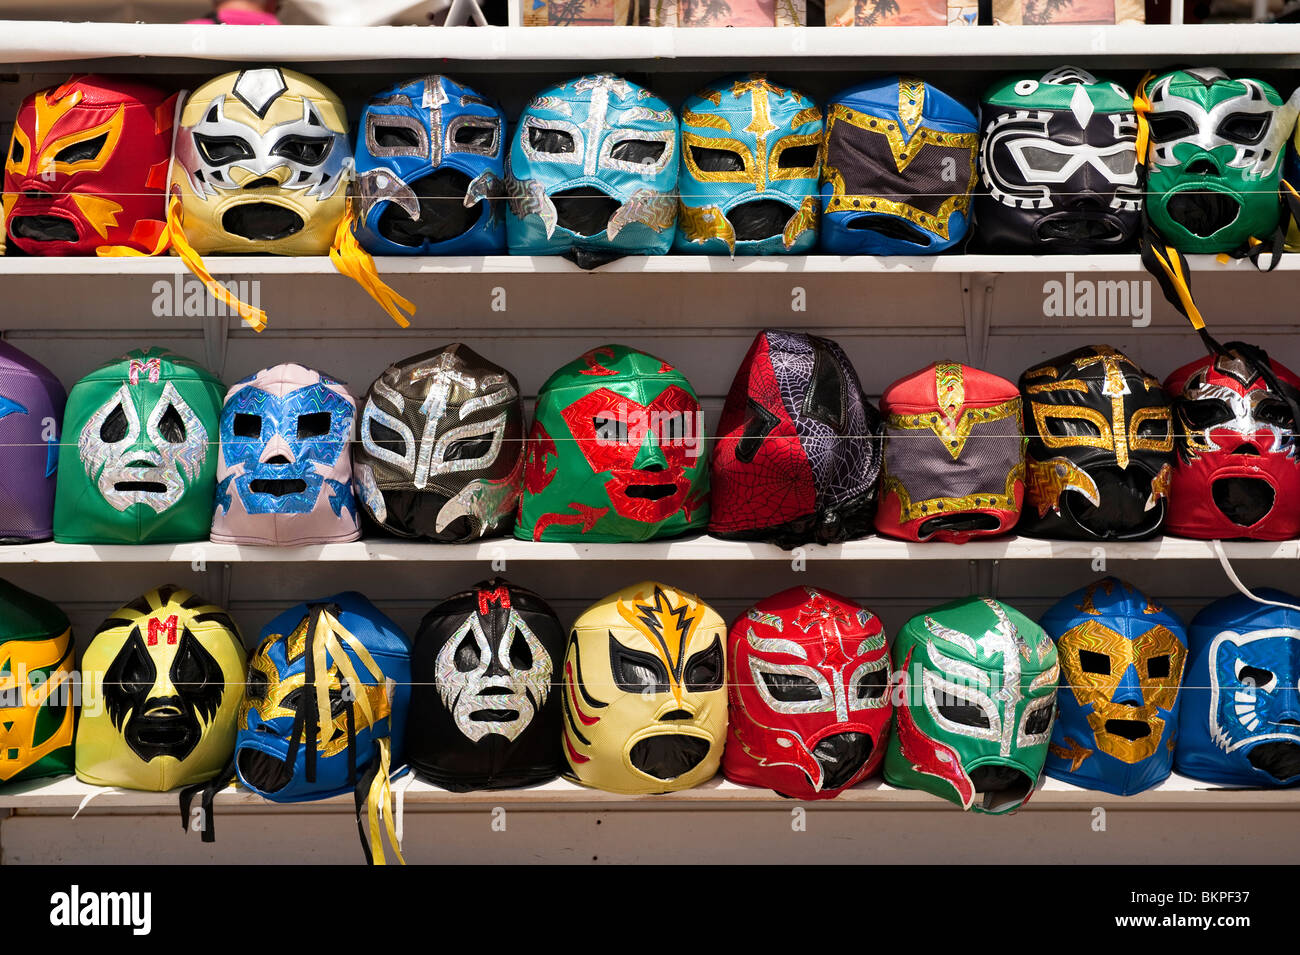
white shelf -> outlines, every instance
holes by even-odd
[[[730,783],[720,776],[685,791],[652,796],[631,796],[603,792],[560,779],[522,789],[453,793],[419,780],[395,782],[395,788],[405,787],[404,806],[435,810],[455,810],[486,805],[536,809],[596,807],[606,809],[734,808],[795,805],[769,790]],[[1053,779],[1044,779],[1025,809],[1104,806],[1143,809],[1265,809],[1300,810],[1300,790],[1225,788],[1175,775],[1150,790],[1127,798],[1085,789]],[[80,807],[89,810],[142,810],[148,813],[178,813],[178,791],[163,793],[113,789],[86,784],[73,776],[17,784],[0,793],[0,809],[67,810],[69,815]],[[957,808],[926,792],[894,788],[877,777],[847,790],[833,799],[815,802],[819,809],[895,809],[908,808],[957,812]],[[215,806],[230,808],[273,808],[299,812],[317,807],[327,811],[352,813],[356,810],[352,794],[315,802],[284,804],[271,802],[235,784],[216,794]]]
[[[1191,58],[1238,59],[1255,63],[1268,57],[1274,66],[1300,61],[1300,25],[1251,24],[1118,26],[908,27],[767,29],[595,27],[508,27],[464,28],[285,26],[275,28],[154,24],[55,23],[38,21],[0,21],[0,63],[17,64],[121,58],[179,58],[190,62],[185,68],[202,73],[205,61],[296,63],[347,62],[391,68],[399,61],[441,61],[494,64],[504,60],[550,62],[577,70],[579,61],[683,61],[720,67],[727,61],[795,61],[809,68],[835,68],[863,58],[933,62],[941,68],[1005,68],[1006,61],[1131,60],[1136,67]],[[961,56],[961,63],[941,61],[951,56]]]
[[[582,544],[538,542],[499,538],[461,545],[374,539],[345,543],[291,547],[244,546],[200,541],[180,544],[102,545],[47,543],[0,546],[0,564],[137,563],[191,563],[202,558],[205,562],[360,563],[383,561],[431,562],[522,561],[543,562],[597,560],[614,561],[790,561],[793,554],[770,544],[718,540],[706,535],[672,540],[635,543]],[[965,544],[915,543],[876,537],[834,545],[810,545],[802,549],[808,561],[989,560],[1093,559],[1102,555],[1108,560],[1217,560],[1211,542],[1167,537],[1132,544],[1054,541],[1015,537],[972,541]],[[1294,560],[1300,557],[1300,540],[1277,542],[1231,542],[1223,544],[1229,559]]]
[[[891,274],[1043,273],[1059,275],[1068,272],[1119,273],[1146,273],[1137,254],[1095,255],[1003,255],[969,254],[932,256],[851,256],[817,255],[727,257],[699,255],[627,256],[593,271],[584,270],[560,256],[495,255],[483,256],[381,256],[374,260],[383,274],[672,274],[834,273]],[[0,257],[0,276],[168,276],[189,274],[181,259],[171,256],[103,259],[92,257]],[[292,257],[268,256],[211,256],[204,260],[212,274],[246,276],[339,274],[328,256]],[[1246,259],[1221,263],[1213,255],[1192,255],[1187,257],[1196,279],[1213,270],[1244,273],[1254,277],[1262,274]],[[1274,271],[1283,272],[1300,271],[1300,255],[1285,254]]]

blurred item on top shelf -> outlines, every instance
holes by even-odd
[[[723,539],[766,541],[789,550],[807,543],[831,544],[862,537],[870,532],[882,459],[881,416],[866,397],[856,371],[842,348],[831,339],[769,328],[757,334],[730,386],[719,423],[719,435],[711,454],[711,533]]]
[[[352,541],[361,537],[352,484],[351,446],[356,414],[356,401],[341,382],[299,364],[284,364],[263,370],[236,384],[227,392],[221,417],[215,512],[210,539],[224,543],[289,546]]]
[[[820,205],[817,194],[824,120],[818,105],[797,90],[771,82],[763,72],[731,76],[714,82],[686,100],[681,109],[682,156],[679,174],[680,207],[674,248],[678,251],[736,255],[806,253],[816,245]]]
[[[187,22],[199,24],[215,24],[245,26],[256,25],[280,25],[276,15],[279,4],[277,0],[213,0],[213,9],[209,15]]]
[[[949,22],[950,15],[958,17],[958,22],[966,23],[956,8],[950,9],[950,4],[957,0],[826,0],[826,25],[839,27],[941,25]],[[970,12],[977,18],[977,5],[972,5]]]
[[[1020,516],[1024,493],[1025,447],[1021,397],[1014,382],[957,362],[941,360],[892,383],[881,396],[881,412],[885,416],[886,443],[876,528],[881,534],[913,541],[933,540],[961,543],[976,537],[994,536],[1011,531]]]
[[[809,25],[805,0],[677,0],[677,26],[688,27],[794,27]]]
[[[998,25],[1089,24],[1141,24],[1145,22],[1145,5],[1143,0],[992,0],[993,22]]]
[[[674,25],[676,0],[513,0],[523,4],[523,25],[528,27],[541,26],[559,26]]]
[[[277,0],[139,0],[0,0],[0,19],[176,24],[217,22],[228,25],[280,24],[289,25],[319,24],[341,26],[474,24],[480,11],[487,23],[501,25],[507,24],[507,0]]]

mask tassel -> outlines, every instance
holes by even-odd
[[[351,200],[349,200],[346,213],[339,225],[330,254],[331,259],[338,271],[359,283],[367,292],[401,328],[408,328],[410,323],[407,313],[413,316],[416,310],[414,303],[397,293],[380,278],[372,257],[360,245],[355,236],[356,219]]]
[[[1253,601],[1262,605],[1273,606],[1300,612],[1300,607],[1289,603],[1267,600],[1257,595],[1247,588],[1237,576],[1228,559],[1221,540],[1214,539],[1211,543],[1217,557],[1222,568],[1232,584],[1239,592]]]
[[[211,780],[186,787],[179,794],[182,829],[188,832],[192,800],[196,794],[201,796],[200,803],[203,813],[203,825],[201,841],[205,843],[215,842],[215,823],[213,803],[216,793],[235,782],[235,757],[233,752],[228,762]]]
[[[179,196],[173,196],[168,207],[168,231],[173,249],[193,275],[202,282],[210,295],[238,314],[251,327],[259,333],[268,325],[266,312],[245,303],[212,277],[198,252],[190,244],[184,232]]]

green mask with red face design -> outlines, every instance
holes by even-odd
[[[555,372],[539,391],[533,428],[530,434],[517,538],[552,541],[616,542],[668,537],[708,526],[708,462],[702,416],[697,396],[684,375],[663,360],[625,346],[611,344],[594,349]]]

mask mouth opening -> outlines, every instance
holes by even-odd
[[[629,755],[632,765],[641,772],[661,780],[673,780],[685,774],[700,764],[708,754],[710,747],[709,741],[699,737],[681,734],[661,734],[645,738],[634,744]]]
[[[552,203],[556,209],[558,226],[578,235],[586,237],[595,236],[605,231],[609,221],[623,204],[597,188],[586,186],[562,191],[551,196]]]
[[[976,768],[969,774],[975,791],[983,796],[979,806],[987,812],[996,812],[1015,808],[1027,798],[1033,787],[1033,781],[1023,772],[1011,766],[999,765],[987,765]]]
[[[132,750],[147,760],[163,755],[169,755],[181,760],[188,755],[197,741],[196,734],[197,728],[191,718],[181,711],[174,701],[170,704],[153,705],[131,721],[124,733]]]
[[[41,216],[14,216],[9,223],[9,231],[14,238],[45,242],[78,242],[79,236],[75,224],[70,220],[61,216],[43,215]]]
[[[499,723],[512,722],[519,718],[519,711],[512,709],[481,709],[470,712],[469,719],[476,722],[495,722]]]
[[[669,483],[659,484],[630,484],[624,492],[627,497],[656,501],[662,500],[673,496],[677,491],[676,485]]]
[[[1171,219],[1198,238],[1207,238],[1232,225],[1241,212],[1241,202],[1234,197],[1220,191],[1205,189],[1187,189],[1170,196],[1166,202],[1166,210]]]
[[[787,224],[794,213],[793,209],[786,203],[771,199],[761,199],[744,202],[732,208],[726,217],[732,226],[737,241],[757,241],[782,235]]]
[[[968,533],[986,531],[997,531],[1001,525],[1001,521],[993,515],[976,513],[956,513],[936,516],[925,520],[919,525],[918,536],[922,541],[941,532]]]
[[[1067,511],[1078,525],[1099,538],[1133,538],[1154,532],[1164,520],[1165,502],[1163,498],[1147,511],[1146,506],[1152,492],[1153,475],[1144,468],[1131,463],[1125,470],[1112,465],[1088,470],[1097,487],[1100,504],[1095,506],[1077,491],[1070,490],[1063,493],[1061,499],[1063,511]]]
[[[167,487],[163,482],[145,481],[123,481],[114,483],[114,490],[120,493],[150,493],[161,494],[166,492]]]
[[[917,246],[926,249],[932,244],[929,236],[903,219],[891,216],[867,214],[854,217],[848,221],[846,228],[852,231],[862,231],[873,232],[884,238]]]
[[[814,748],[812,754],[822,769],[822,791],[838,790],[847,785],[866,763],[873,749],[873,741],[869,734],[858,732],[844,732],[825,737]]]
[[[284,760],[258,749],[244,748],[239,751],[237,758],[239,774],[249,786],[262,792],[273,793],[283,789],[292,780],[292,771]]]
[[[1151,728],[1149,724],[1143,721],[1118,719],[1109,719],[1104,724],[1105,732],[1131,742],[1151,736]]]
[[[1257,745],[1250,750],[1247,757],[1253,767],[1266,773],[1280,783],[1300,775],[1300,743],[1285,741],[1271,741]]]
[[[1213,501],[1216,508],[1235,525],[1242,527],[1251,527],[1270,513],[1275,503],[1276,493],[1270,482],[1259,478],[1241,477],[1230,477],[1213,481],[1211,488]]]
[[[302,493],[307,489],[306,481],[299,479],[254,479],[249,486],[251,491],[256,494],[266,494],[279,497]]]
[[[410,184],[410,189],[417,196],[420,219],[414,220],[396,202],[389,202],[380,216],[376,229],[382,237],[399,245],[416,248],[427,242],[441,242],[455,238],[470,231],[482,216],[486,200],[479,201],[467,208],[464,202],[471,180],[466,174],[454,169],[440,169]]]
[[[1126,241],[1127,234],[1121,223],[1116,217],[1106,213],[1075,209],[1070,209],[1046,216],[1039,220],[1035,227],[1038,240],[1045,243],[1092,245],[1117,244]]]
[[[226,232],[251,241],[275,241],[293,236],[304,228],[304,219],[292,210],[278,204],[265,202],[246,202],[238,204],[227,210],[222,219],[222,227]]]

